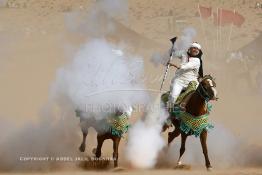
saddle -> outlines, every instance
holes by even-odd
[[[184,111],[187,109],[185,108],[188,102],[197,88],[197,84],[199,84],[195,81],[191,81],[185,89],[183,90],[182,91],[176,101],[174,107],[179,107],[180,109],[180,110]],[[161,99],[167,107],[168,98],[170,93],[170,91],[169,91],[165,93],[161,96]]]
[[[181,110],[186,111],[186,106],[192,95],[193,95],[194,91],[193,91],[189,92],[189,93],[185,95],[181,102],[179,104],[179,108],[180,106]]]

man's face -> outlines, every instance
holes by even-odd
[[[191,47],[189,50],[189,53],[193,56],[197,56],[199,53],[199,49],[195,47]]]

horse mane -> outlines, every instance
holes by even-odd
[[[206,79],[209,79],[214,80],[214,78],[209,74],[207,75],[205,75],[202,79],[202,81]]]
[[[199,84],[200,83],[205,80],[207,79],[211,79],[209,80],[213,81],[213,82],[216,87],[215,78],[213,77],[209,74],[204,76],[202,77],[204,78],[200,78]]]

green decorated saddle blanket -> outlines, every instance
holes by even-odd
[[[120,137],[127,132],[130,126],[129,122],[129,118],[127,113],[123,113],[122,115],[113,115],[108,118],[107,117],[107,122],[109,126],[109,129],[112,135],[118,136]]]
[[[208,118],[209,113],[211,110],[212,106],[209,104],[207,104],[208,111],[207,114],[202,115],[197,117],[193,116],[185,111],[175,110],[175,117],[180,120],[180,130],[187,134],[190,134],[195,136],[196,137],[200,136],[200,135],[203,130],[207,130],[207,131],[215,127],[213,125],[209,123]]]
[[[187,134],[191,134],[195,136],[196,137],[198,137],[204,129],[207,130],[212,129],[214,126],[208,122],[208,117],[210,110],[211,112],[212,105],[208,104],[207,102],[207,107],[208,111],[207,114],[200,116],[197,117],[193,116],[185,111],[182,110],[178,107],[172,108],[169,112],[177,119],[181,121],[180,124],[180,130]],[[187,87],[185,91],[180,94],[175,103],[180,104],[186,96],[190,94],[197,89],[197,82],[193,81],[191,81]],[[161,99],[165,106],[167,104],[170,92],[168,91],[161,96]],[[168,118],[165,123],[170,126],[172,125],[171,119],[169,118]]]
[[[115,114],[117,113],[112,113],[109,117],[98,120],[93,117],[89,118],[85,118],[83,112],[80,110],[75,110],[77,118],[78,117],[80,117],[80,122],[85,122],[84,124],[86,128],[93,127],[98,133],[102,133],[109,132],[113,135],[120,137],[127,132],[130,126],[129,121],[129,117],[127,113],[125,112],[120,115]]]

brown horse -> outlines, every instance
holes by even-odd
[[[121,135],[117,135],[112,133],[110,127],[108,127],[108,122],[106,119],[98,120],[92,117],[93,118],[84,118],[81,112],[82,111],[76,111],[76,114],[79,118],[80,116],[80,124],[82,132],[82,137],[83,135],[81,146],[80,144],[79,150],[82,152],[84,152],[86,147],[86,138],[88,133],[88,129],[91,127],[92,127],[96,130],[97,134],[97,147],[93,149],[93,153],[95,154],[96,158],[100,158],[101,156],[101,151],[103,143],[105,140],[110,139],[113,141],[113,153],[114,167],[118,167],[118,149],[121,138]],[[116,116],[120,116],[124,113],[119,111],[117,113],[116,111]]]
[[[217,100],[217,92],[215,88],[216,84],[213,79],[211,75],[207,75],[200,79],[199,85],[196,90],[191,95],[184,107],[184,110],[188,113],[195,117],[203,115],[207,113],[207,105],[206,103],[210,100]],[[181,158],[185,151],[185,146],[186,140],[189,135],[192,135],[192,133],[184,133],[180,128],[181,120],[177,119],[175,115],[172,113],[170,113],[170,118],[175,128],[174,131],[168,133],[168,146],[172,142],[174,138],[178,137],[181,133],[181,140],[180,155],[177,164],[181,166]],[[212,170],[212,167],[209,160],[208,154],[207,143],[206,144],[207,138],[207,130],[205,129],[204,128],[200,134],[200,140],[203,152],[205,159],[205,163],[207,170]]]

